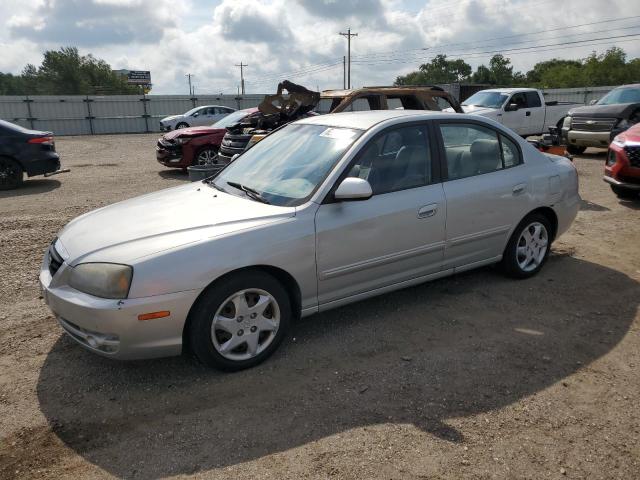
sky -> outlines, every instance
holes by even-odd
[[[346,55],[347,39],[339,34],[349,28],[359,36],[352,38],[352,86],[392,84],[396,77],[410,72],[440,52],[451,58],[463,58],[474,67],[487,62],[494,53],[501,53],[510,58],[516,70],[526,71],[539,61],[555,58],[583,58],[593,51],[602,52],[615,45],[624,49],[630,58],[640,57],[640,0],[352,0],[1,0],[0,8],[0,72],[19,73],[27,63],[40,64],[43,51],[76,45],[83,54],[91,53],[105,60],[115,69],[150,70],[153,84],[152,94],[188,94],[186,73],[192,73],[196,94],[235,93],[239,83],[241,62],[248,65],[245,69],[246,93],[272,93],[280,80],[287,79],[314,89],[341,88],[343,83],[342,56]]]

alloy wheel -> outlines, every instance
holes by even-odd
[[[280,323],[280,308],[274,296],[264,290],[256,289],[246,289],[235,293],[227,298],[216,311],[211,326],[211,339],[214,347],[218,353],[229,360],[238,361],[246,360],[255,357],[265,350],[275,339]]]
[[[519,237],[517,245],[516,258],[518,265],[523,272],[530,272],[536,269],[544,260],[549,244],[548,233],[546,227],[541,223],[537,222],[533,222],[524,229]]]
[[[217,163],[217,151],[208,148],[203,150],[198,154],[197,159],[197,165],[212,165]]]

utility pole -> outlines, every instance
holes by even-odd
[[[185,75],[188,79],[189,89],[189,95],[192,96],[193,96],[192,86],[191,79],[194,75],[189,73]]]
[[[236,64],[235,66],[240,67],[241,79],[241,92],[243,96],[245,93],[245,87],[243,73],[243,67],[247,67],[248,66],[247,64],[243,64],[241,60],[241,62],[240,64]]]
[[[343,56],[343,89],[346,89],[346,56]]]
[[[348,41],[347,58],[348,69],[347,72],[347,88],[351,89],[351,57],[350,52],[351,38],[359,35],[356,33],[351,33],[350,27],[346,33],[340,31],[339,35],[346,37]]]

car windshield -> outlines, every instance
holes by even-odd
[[[507,99],[508,95],[504,93],[496,92],[477,92],[462,103],[463,106],[475,106],[488,108],[492,108],[496,109],[501,107]]]
[[[610,92],[597,102],[597,105],[608,105],[617,104],[636,103],[640,103],[640,88],[619,88],[615,89]]]
[[[206,107],[197,107],[190,110],[183,114],[185,116],[191,116],[196,112]]]
[[[304,124],[290,124],[270,135],[245,152],[219,174],[213,182],[214,186],[229,193],[241,194],[242,190],[252,199],[256,194],[261,201],[280,206],[295,206],[304,203],[316,190],[345,152],[363,132],[361,130]]]
[[[229,114],[224,117],[210,126],[217,128],[226,128],[231,125],[240,121],[244,118],[248,116],[251,112],[243,111],[236,111]]]

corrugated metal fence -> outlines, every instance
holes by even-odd
[[[129,95],[108,96],[0,96],[0,118],[31,129],[52,131],[57,135],[73,135],[119,133],[139,133],[159,131],[159,119],[169,115],[183,113],[192,108],[204,105],[219,105],[232,107],[238,109],[256,107],[265,95],[212,95],[192,97],[173,95],[153,95],[149,96]]]
[[[183,113],[192,108],[204,105],[222,105],[239,109],[256,107],[264,97],[263,93],[239,96],[233,95],[204,95],[191,98],[186,96],[172,95],[154,95],[146,96],[130,95],[98,96],[0,96],[0,118],[36,130],[52,131],[57,135],[69,135],[159,132],[159,119],[169,115]],[[592,100],[600,98],[615,87],[589,87],[587,88],[551,89],[543,91],[547,100],[569,101],[587,104]],[[460,87],[451,94],[460,93]]]

